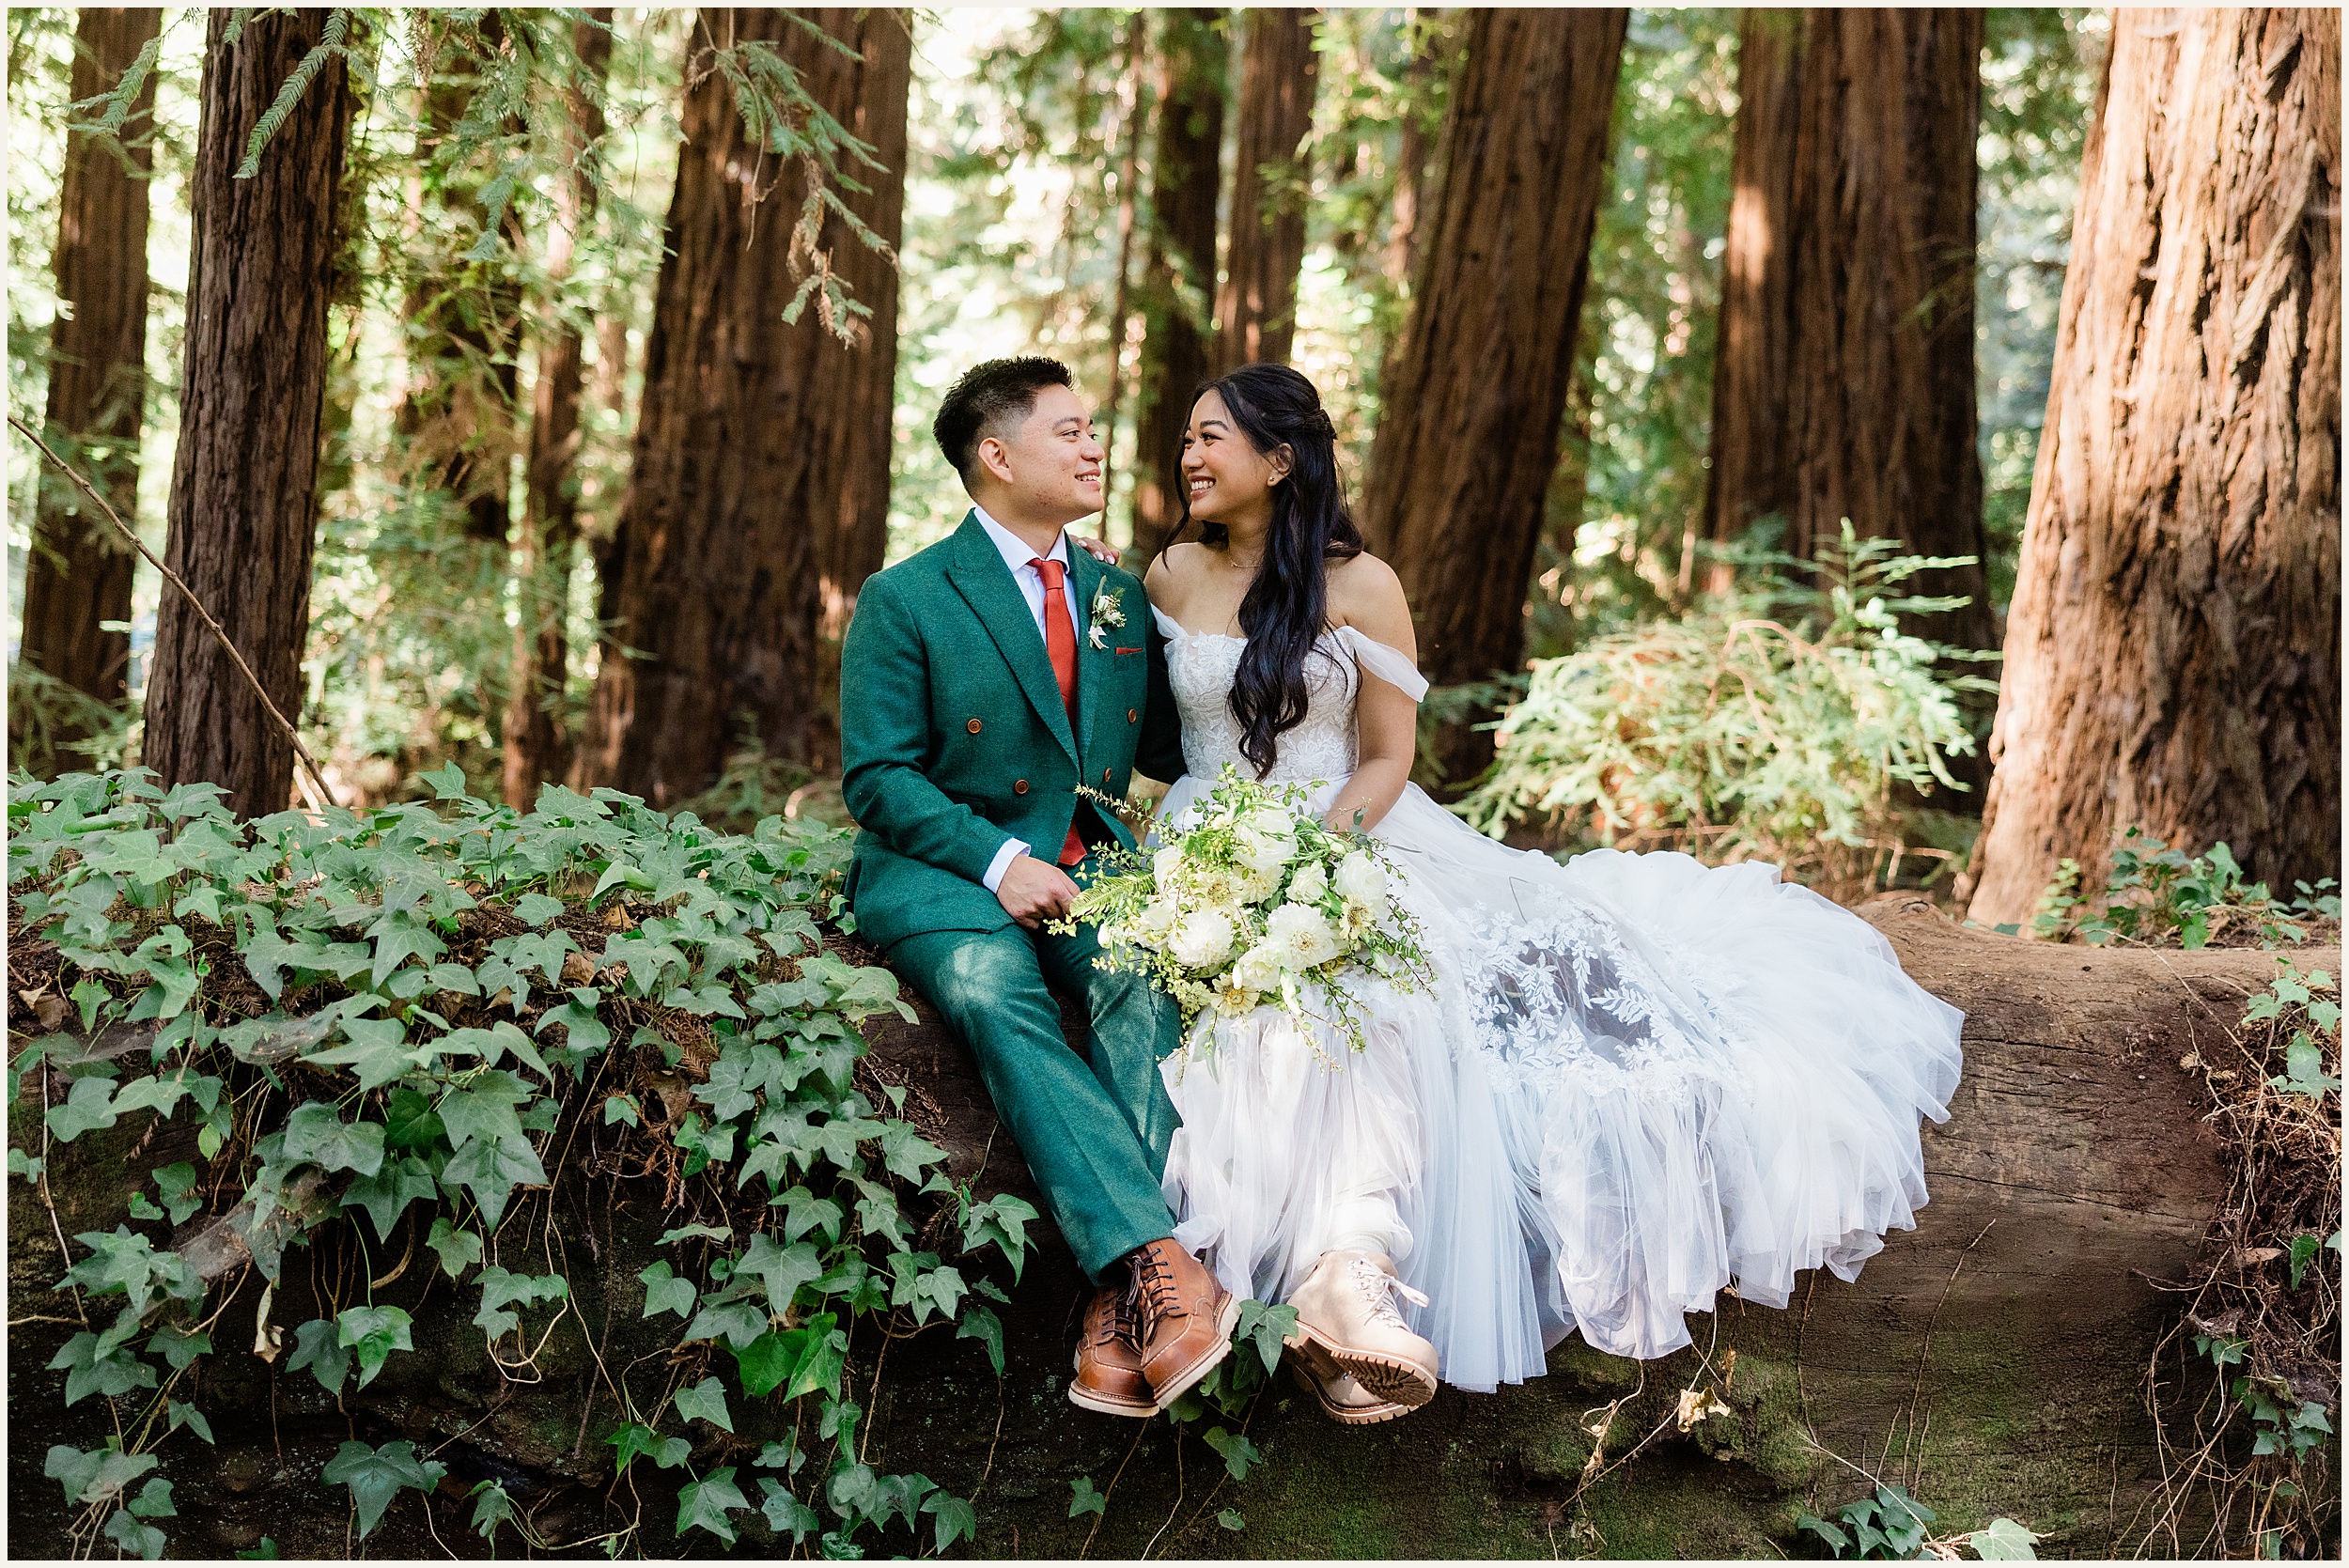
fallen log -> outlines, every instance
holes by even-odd
[[[976,1498],[979,1555],[1409,1557],[1517,1555],[1772,1556],[1795,1547],[1795,1517],[1860,1494],[1873,1477],[1906,1485],[1952,1530],[2011,1515],[2045,1535],[2044,1555],[2125,1552],[2127,1524],[2159,1474],[2144,1398],[2151,1349],[2177,1311],[2161,1283],[2186,1278],[2227,1187],[2220,1153],[2184,1059],[2231,1029],[2277,968],[2267,953],[2112,951],[2045,944],[1960,928],[1912,896],[1866,908],[1921,985],[1968,1011],[1966,1071],[1946,1126],[1925,1130],[1931,1203],[1850,1285],[1818,1274],[1780,1312],[1725,1299],[1688,1352],[1643,1368],[1566,1342],[1537,1382],[1485,1397],[1445,1389],[1426,1410],[1376,1428],[1337,1429],[1283,1385],[1257,1403],[1245,1434],[1264,1462],[1239,1482],[1210,1449],[1165,1423],[1128,1423],[1075,1410],[1064,1398],[1081,1280],[1048,1224],[1003,1315],[1006,1374],[998,1380],[975,1343],[930,1332],[855,1351],[866,1461]],[[225,1555],[270,1535],[287,1554],[341,1554],[346,1514],[317,1471],[346,1436],[415,1437],[452,1465],[451,1489],[491,1476],[529,1501],[541,1538],[559,1545],[641,1516],[634,1550],[674,1552],[657,1476],[613,1478],[611,1368],[669,1351],[676,1335],[644,1327],[642,1270],[670,1219],[657,1200],[580,1167],[560,1168],[541,1244],[572,1279],[571,1309],[521,1366],[489,1355],[467,1292],[436,1287],[428,1265],[377,1279],[374,1298],[412,1312],[417,1350],[336,1405],[308,1377],[249,1355],[259,1282],[232,1269],[203,1390],[221,1445],[171,1454],[180,1513],[172,1551]],[[861,1071],[952,1157],[952,1173],[986,1193],[1035,1194],[967,1054],[923,1007],[916,1022],[877,1017]],[[12,1320],[38,1312],[59,1268],[54,1234],[111,1227],[143,1169],[182,1157],[143,1116],[61,1150],[50,1172],[57,1221],[16,1188],[10,1209]],[[56,1516],[56,1485],[39,1478],[49,1442],[94,1442],[97,1400],[65,1412],[45,1359],[72,1326],[11,1328],[11,1521],[28,1544]],[[326,1312],[390,1264],[325,1256],[286,1266],[270,1312],[282,1325]],[[434,1550],[421,1509],[369,1539],[377,1554]],[[1680,1425],[1681,1389],[1716,1388],[1729,1409]],[[1106,1515],[1068,1517],[1077,1477],[1112,1495]],[[439,1540],[460,1553],[482,1545],[442,1523]],[[2340,972],[2333,950],[2295,958]],[[754,1520],[741,1550],[770,1550]]]

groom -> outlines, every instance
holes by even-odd
[[[1069,545],[1065,526],[1103,509],[1103,450],[1064,365],[1026,356],[975,365],[946,395],[932,432],[975,505],[954,536],[864,582],[842,653],[844,800],[861,827],[848,882],[858,927],[965,1039],[1061,1230],[1097,1289],[1088,1305],[1070,1400],[1106,1413],[1148,1417],[1199,1381],[1225,1354],[1238,1304],[1173,1236],[1160,1180],[1177,1120],[1157,1065],[1181,1043],[1177,1009],[1141,976],[1099,970],[1095,929],[1053,936],[1043,924],[1066,915],[1100,846],[1133,846],[1129,831],[1075,792],[1079,784],[1121,798],[1135,768],[1170,781],[1184,770],[1163,651],[1141,582]],[[1048,982],[1082,998],[1090,1022],[1090,1063],[1070,1048]]]

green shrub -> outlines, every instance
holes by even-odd
[[[709,1371],[692,1386],[648,1394],[622,1380],[616,1461],[686,1469],[677,1525],[731,1543],[743,1510],[832,1556],[862,1555],[864,1535],[885,1550],[943,1549],[972,1529],[972,1507],[919,1475],[878,1475],[859,1462],[845,1369],[857,1321],[893,1318],[900,1330],[950,1322],[1001,1370],[1000,1289],[973,1269],[990,1252],[1019,1268],[1033,1208],[1011,1196],[983,1203],[943,1174],[944,1153],[855,1086],[863,1017],[902,1006],[894,975],[825,952],[817,917],[835,913],[848,835],[770,818],[738,837],[615,793],[545,788],[528,815],[469,796],[455,766],[426,777],[440,801],[236,820],[210,784],[161,790],[144,770],[14,783],[8,809],[11,936],[19,953],[56,943],[54,993],[11,1000],[66,1028],[31,1041],[10,1062],[11,1105],[27,1074],[60,1072],[71,1081],[37,1126],[17,1127],[9,1166],[39,1193],[54,1149],[137,1110],[195,1125],[204,1168],[170,1166],[132,1200],[133,1227],[79,1235],[64,1284],[100,1312],[59,1355],[70,1404],[96,1392],[116,1401],[123,1440],[97,1450],[53,1449],[47,1468],[80,1512],[74,1541],[161,1548],[169,1487],[129,1497],[169,1433],[211,1431],[185,1379],[212,1345],[200,1330],[209,1284],[168,1239],[207,1204],[231,1220],[271,1282],[310,1226],[339,1225],[381,1245],[405,1219],[457,1290],[480,1294],[475,1322],[503,1360],[525,1360],[572,1295],[558,1264],[533,1268],[550,1162],[583,1116],[627,1139],[700,1219],[662,1237],[675,1255],[644,1270],[646,1319],[675,1315],[679,1352]],[[289,1366],[335,1392],[412,1351],[408,1313],[369,1295],[328,1320],[286,1326]],[[351,1443],[323,1477],[348,1487],[365,1535],[400,1489],[430,1490],[441,1471],[405,1443]],[[799,1423],[747,1471],[694,1469],[689,1418],[733,1429],[728,1402],[787,1401]],[[691,1097],[682,1110],[635,1092],[637,1075],[681,1066]],[[152,1030],[126,1057],[101,1060],[87,1042],[112,1023]],[[501,1491],[476,1487],[475,1528],[523,1527]]]
[[[2299,895],[2289,901],[2276,899],[2265,883],[2248,881],[2224,841],[2201,855],[2188,856],[2132,826],[2118,835],[2102,896],[2092,900],[2079,894],[2081,865],[2070,857],[2060,862],[2056,877],[2044,891],[2032,921],[2033,933],[2042,938],[2100,945],[2119,940],[2197,950],[2230,935],[2267,947],[2305,939],[2304,921],[2340,919],[2340,902],[2333,878],[2295,883]]]
[[[1458,808],[1473,825],[1493,835],[1534,818],[1589,844],[1684,849],[1713,861],[1768,858],[1808,879],[1841,886],[1866,882],[1875,867],[1916,853],[1947,861],[1951,850],[1918,845],[1921,828],[1905,796],[1961,787],[1945,760],[1976,750],[1960,694],[1995,691],[1995,682],[1951,667],[1960,655],[1901,631],[1899,616],[1953,608],[1964,600],[1899,595],[1897,586],[1919,572],[1960,561],[1897,554],[1896,541],[1856,539],[1847,521],[1840,546],[1817,563],[1815,583],[1798,584],[1783,574],[1806,564],[1772,554],[1760,587],[1683,616],[1609,636],[1559,659],[1535,661],[1525,696],[1499,722],[1497,761]]]

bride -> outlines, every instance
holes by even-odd
[[[1392,1419],[1432,1398],[1438,1379],[1478,1391],[1541,1374],[1547,1349],[1571,1331],[1614,1356],[1658,1358],[1690,1343],[1684,1313],[1709,1311],[1725,1286],[1748,1301],[1783,1307],[1798,1270],[1824,1265],[1846,1281],[1926,1199],[1917,1118],[1942,1120],[1959,1072],[1959,1014],[1909,981],[1884,939],[1852,914],[1754,862],[1711,869],[1683,855],[1589,852],[1564,864],[1486,840],[1409,784],[1420,677],[1409,610],[1394,571],[1367,552],[1343,499],[1330,425],[1309,380],[1285,366],[1252,365],[1217,380],[1194,399],[1184,455],[1186,518],[1146,578],[1182,719],[1186,771],[1159,810],[1174,820],[1229,762],[1266,781],[1308,783],[1327,821],[1382,839],[1404,872],[1395,893],[1421,923],[1439,984],[1409,994],[1366,978],[1367,1049],[1304,1037],[1280,1009],[1202,1018],[1162,1074],[1181,1117],[1163,1180],[1182,1241],[1235,1293],[1298,1308],[1298,1374],[1330,1416],[1350,1424]]]

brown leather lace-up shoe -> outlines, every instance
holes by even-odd
[[[1128,1299],[1137,1306],[1141,1363],[1159,1409],[1164,1408],[1201,1380],[1228,1352],[1240,1304],[1200,1262],[1171,1238],[1161,1238],[1130,1254],[1134,1274]]]
[[[1139,1347],[1138,1324],[1127,1291],[1113,1286],[1097,1291],[1087,1304],[1082,1335],[1075,1358],[1076,1375],[1067,1391],[1070,1401],[1081,1407],[1111,1415],[1147,1418],[1159,1408],[1143,1371]]]

